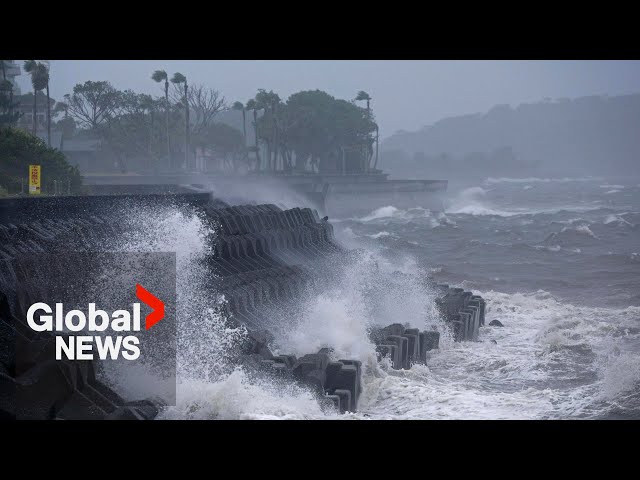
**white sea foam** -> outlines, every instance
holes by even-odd
[[[385,225],[392,223],[398,223],[405,224],[411,222],[428,222],[431,228],[440,228],[448,227],[457,228],[457,223],[443,212],[432,212],[429,210],[421,207],[417,207],[406,209],[400,209],[391,205],[376,209],[369,214],[361,218],[354,218],[350,220],[364,223],[373,222],[381,223]],[[386,231],[366,235],[372,238],[380,238],[386,236],[398,236]]]
[[[392,236],[392,234],[386,231],[382,231],[375,234],[366,235],[370,238],[374,239],[378,239],[386,237]],[[393,235],[394,237],[396,236],[394,235]]]
[[[568,177],[560,178],[542,178],[534,177],[518,178],[502,177],[498,178],[490,177],[485,180],[485,183],[489,184],[508,183],[547,183],[556,182],[560,183],[577,182],[583,182],[595,180],[597,178],[591,177],[582,177],[572,178]]]
[[[638,382],[638,358],[617,352],[612,341],[627,326],[632,327],[640,316],[640,307],[613,309],[582,307],[563,303],[544,291],[527,294],[509,294],[491,291],[479,293],[488,300],[487,323],[496,318],[504,324],[504,328],[484,327],[479,342],[456,343],[443,339],[440,350],[429,353],[428,366],[414,366],[408,371],[396,371],[372,361],[372,356],[364,352],[365,372],[358,413],[337,417],[330,412],[323,412],[308,392],[283,385],[251,381],[240,371],[216,382],[191,382],[179,386],[178,406],[168,410],[163,418],[277,418],[290,419],[326,418],[423,419],[452,418],[501,419],[565,418],[571,416],[596,416],[605,412],[609,404],[595,405],[598,401],[614,399],[619,393],[633,389]],[[323,326],[342,329],[342,334],[351,339],[347,351],[353,353],[353,344],[368,342],[362,327],[338,313],[339,323]],[[354,315],[353,306],[324,299],[319,301],[336,317],[335,307]],[[577,373],[590,368],[594,371],[594,380],[573,385],[571,381]],[[297,338],[306,349],[318,347],[322,342],[308,343],[311,337],[324,331],[321,325],[308,335]],[[591,366],[584,366],[585,359],[590,359]]]
[[[561,233],[568,232],[574,232],[581,235],[585,235],[594,238],[598,238],[589,227],[588,225],[584,224],[573,227],[564,227],[561,231]]]
[[[361,218],[362,221],[367,222],[373,220],[392,217],[402,211],[393,206],[384,206],[386,207],[381,207],[375,210],[365,217]]]
[[[487,323],[496,318],[505,324],[505,328],[483,327],[479,342],[454,343],[444,329],[440,349],[429,354],[428,366],[414,366],[410,371],[396,371],[373,361],[373,348],[365,333],[372,324],[406,323],[422,328],[441,325],[434,310],[433,295],[416,276],[422,271],[411,257],[390,261],[370,251],[354,268],[340,272],[326,291],[305,298],[297,321],[287,333],[279,337],[277,346],[282,353],[311,353],[324,346],[336,347],[335,355],[362,359],[365,367],[359,413],[340,416],[322,410],[308,390],[290,384],[253,379],[240,368],[230,373],[216,368],[241,333],[230,331],[221,317],[203,308],[192,316],[190,340],[195,346],[192,355],[183,357],[178,382],[178,404],[163,413],[162,418],[242,419],[383,418],[563,418],[571,416],[596,416],[604,412],[620,393],[632,391],[638,384],[637,373],[640,369],[636,356],[620,348],[621,341],[636,341],[640,307],[612,309],[575,306],[558,300],[546,292],[524,293],[478,292],[487,299]],[[204,252],[206,247],[198,221],[178,217],[175,246],[186,251]],[[388,205],[359,220],[366,222],[398,220],[437,219],[440,223],[453,220],[415,209],[403,210]],[[476,206],[496,210],[487,200],[486,189],[468,191],[462,201],[477,202]],[[593,237],[589,226],[570,222],[571,233]],[[342,231],[356,245],[359,237],[348,227]],[[574,380],[591,372],[594,378],[581,382]],[[177,277],[189,279],[188,268]],[[197,340],[206,331],[212,332],[211,337]],[[201,239],[180,239],[183,234]],[[182,294],[200,296],[197,290]],[[545,248],[552,250],[559,246],[554,244]],[[508,211],[506,216],[522,214]],[[194,258],[179,253],[179,258]],[[204,372],[213,371],[207,379]]]
[[[493,216],[508,217],[543,214],[551,214],[563,211],[578,212],[587,212],[601,209],[599,205],[588,205],[580,204],[551,206],[544,208],[510,207],[509,209],[494,205],[487,195],[491,191],[478,187],[472,187],[463,190],[450,200],[446,206],[446,212],[449,214],[460,214],[478,216]]]
[[[242,369],[237,369],[230,374],[222,377],[215,381],[208,381],[201,379],[179,379],[178,386],[177,405],[167,408],[158,419],[228,420],[249,419],[308,419],[325,418],[325,413],[321,409],[315,397],[307,390],[297,387],[290,382],[279,382],[250,379]]]
[[[488,300],[487,323],[496,318],[505,324],[504,328],[484,327],[478,343],[449,343],[430,355],[427,366],[415,366],[409,371],[397,371],[381,368],[365,377],[365,393],[361,400],[361,412],[352,417],[391,419],[401,418],[432,419],[442,418],[497,419],[565,418],[571,416],[596,416],[605,412],[609,404],[595,405],[601,398],[614,399],[619,392],[631,389],[638,384],[639,361],[637,356],[618,355],[607,340],[615,337],[625,325],[632,326],[640,316],[640,307],[613,309],[581,307],[563,303],[544,291],[527,294],[510,294],[493,292],[478,292]],[[593,381],[572,385],[571,380],[590,367],[594,372]],[[591,367],[585,366],[583,356],[587,358],[594,357]]]
[[[604,219],[603,224],[606,225],[616,224],[618,226],[629,226],[633,227],[633,224],[629,222],[622,217],[623,213],[619,215],[611,214]]]
[[[482,216],[486,215],[509,216],[518,214],[496,209],[489,205],[485,198],[488,191],[480,187],[472,187],[461,191],[458,194],[447,208],[447,213],[454,214],[462,214]]]

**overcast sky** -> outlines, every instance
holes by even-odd
[[[372,107],[379,123],[381,137],[389,136],[399,129],[415,130],[448,116],[486,111],[496,104],[518,104],[550,98],[572,98],[588,95],[640,93],[640,61],[321,61],[163,61],[51,60],[51,96],[57,100],[71,91],[74,84],[90,80],[109,80],[116,88],[156,94],[162,94],[162,88],[149,78],[154,69],[165,69],[171,76],[176,70],[186,75],[190,83],[199,83],[216,88],[231,102],[238,100],[245,101],[254,96],[258,88],[273,89],[282,99],[299,90],[321,89],[339,98],[352,99],[360,89],[367,91],[372,96]],[[24,92],[30,89],[29,78],[24,75],[18,79]]]

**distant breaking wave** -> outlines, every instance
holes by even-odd
[[[461,191],[451,202],[446,208],[446,214],[462,214],[476,216],[494,216],[507,217],[546,214],[554,214],[562,212],[574,212],[578,213],[596,211],[606,209],[601,205],[560,205],[556,207],[538,209],[524,208],[516,208],[508,210],[495,207],[485,196],[490,190],[486,190],[480,187],[472,187]],[[506,179],[517,181],[530,181],[533,179]]]
[[[542,178],[534,177],[520,178],[502,177],[498,178],[490,177],[485,180],[485,184],[510,183],[525,183],[542,182],[546,183],[553,182],[559,182],[563,183],[570,182],[577,182],[592,181],[598,179],[597,177],[583,177],[571,178],[567,177],[563,178]]]
[[[366,222],[382,218],[392,217],[397,214],[400,210],[393,206],[387,206],[376,209],[368,215],[359,220]]]

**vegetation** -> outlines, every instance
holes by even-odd
[[[163,87],[163,95],[157,97],[128,90],[121,91],[106,81],[88,81],[75,85],[71,93],[64,96],[64,101],[48,105],[47,117],[48,143],[51,143],[51,125],[62,131],[66,142],[74,138],[98,141],[104,158],[109,158],[124,171],[132,170],[147,171],[194,169],[196,156],[224,170],[352,172],[369,171],[377,127],[370,105],[371,96],[361,91],[353,101],[339,99],[319,90],[297,92],[285,100],[275,92],[261,89],[245,103],[236,102],[229,108],[223,96],[214,88],[188,84],[186,76],[177,71],[171,78],[165,70],[155,70],[150,78]],[[1,168],[0,184],[11,193],[22,190],[29,164],[41,164],[46,182],[69,182],[73,191],[77,191],[81,183],[78,168],[69,166],[61,152],[51,149],[36,137],[7,126],[2,129],[2,151],[8,155]],[[45,64],[31,60],[25,62],[24,69],[31,77],[34,96],[32,133],[38,131],[37,105],[42,99],[37,100],[38,92],[46,91],[48,101],[49,71]],[[0,91],[1,123],[11,125],[18,117],[12,116],[11,89],[2,80]],[[238,129],[218,121],[218,115],[226,111],[236,111],[242,114],[242,128]],[[248,140],[247,116],[255,138]],[[182,155],[185,163],[180,166],[175,160]],[[358,105],[358,101],[366,101],[366,108]]]
[[[285,100],[275,92],[261,89],[245,103],[236,102],[229,108],[223,96],[215,89],[187,82],[187,77],[178,71],[171,76],[165,70],[155,70],[150,78],[162,86],[164,94],[157,97],[128,90],[120,91],[106,81],[88,81],[76,85],[47,115],[48,130],[51,124],[63,132],[65,141],[75,138],[99,141],[101,156],[126,171],[194,170],[196,158],[212,167],[237,171],[241,168],[259,171],[300,171],[365,172],[370,170],[377,127],[370,105],[371,97],[361,90],[353,101],[341,100],[319,90],[297,92]],[[27,60],[24,67],[31,77],[34,94],[48,88],[49,72],[44,64]],[[236,111],[242,114],[242,127],[237,129],[219,121],[217,116],[226,111]],[[32,132],[37,132],[37,115],[33,116]],[[9,102],[3,97],[4,110],[8,112]],[[359,101],[366,101],[366,108],[358,105]],[[248,137],[250,127],[254,138]],[[185,162],[175,162],[182,157]]]
[[[371,134],[377,128],[370,110],[364,110],[353,103],[335,98],[320,90],[299,92],[290,96],[284,104],[276,93],[260,90],[254,99],[247,103],[247,108],[254,110],[254,120],[257,136],[267,147],[267,157],[264,168],[268,170],[306,170],[308,165],[314,171],[332,171],[361,172],[369,169],[367,152],[371,151],[373,142]],[[262,110],[263,114],[259,119],[255,119],[255,110]]]
[[[164,82],[165,100],[164,109],[165,107],[166,121],[166,136],[167,158],[167,163],[171,168],[172,164],[171,159],[170,136],[170,115],[169,90],[169,81],[168,76],[166,71],[162,70],[155,70],[151,76],[152,80],[158,83]]]
[[[377,128],[370,106],[370,97],[361,91],[356,100],[367,100],[367,108],[361,108],[353,101],[337,99],[319,90],[298,92],[284,101],[277,93],[261,89],[245,104],[236,101],[230,109],[217,90],[199,85],[188,85],[186,77],[177,71],[171,78],[164,70],[157,70],[150,77],[164,86],[164,98],[117,90],[106,81],[87,82],[75,86],[71,95],[65,95],[65,102],[56,106],[55,115],[65,114],[57,124],[72,132],[76,126],[83,132],[101,140],[102,148],[112,154],[125,171],[132,161],[145,170],[178,169],[169,161],[183,155],[185,159],[183,168],[193,169],[196,154],[219,159],[218,168],[237,170],[243,168],[266,171],[329,171],[362,172],[369,170]],[[242,131],[216,121],[218,114],[227,110],[242,112]],[[247,110],[252,117],[254,144],[248,148],[247,127]],[[158,116],[164,110],[166,124],[161,128]]]
[[[7,78],[6,70],[7,66],[7,60],[0,60],[0,127],[8,125],[15,125],[22,114],[14,109],[19,105],[14,101],[12,84]]]
[[[56,185],[63,191],[68,190],[72,193],[79,193],[81,186],[81,177],[77,167],[70,166],[61,152],[48,146],[39,138],[23,130],[11,127],[0,127],[0,150],[3,156],[0,165],[0,186],[10,193],[17,193],[28,190],[28,169],[31,164],[41,165],[42,179],[42,192],[47,193],[53,193]]]
[[[190,121],[189,116],[189,104],[188,87],[187,78],[183,74],[176,72],[170,81],[179,88],[182,84],[184,88],[184,93],[179,103],[182,103],[184,107],[185,121],[185,147],[184,149],[185,157],[184,168],[190,168],[190,164],[189,155],[190,151],[189,140],[189,125]]]
[[[36,136],[37,128],[37,93],[46,88],[47,90],[47,108],[48,130],[50,133],[50,116],[49,93],[49,73],[47,67],[43,63],[37,62],[34,60],[28,60],[24,62],[24,69],[31,77],[31,81],[33,89],[34,100],[33,105],[33,112],[32,133]],[[50,134],[49,136],[49,144],[50,142]]]

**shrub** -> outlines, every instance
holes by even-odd
[[[29,165],[36,164],[41,166],[41,187],[43,192],[53,193],[54,180],[60,186],[60,190],[66,192],[68,185],[71,193],[80,194],[82,179],[78,168],[70,165],[61,151],[49,148],[43,140],[23,130],[11,127],[0,127],[0,186],[5,188],[10,193],[20,193],[22,183],[25,182],[25,192],[28,188],[28,173]]]

